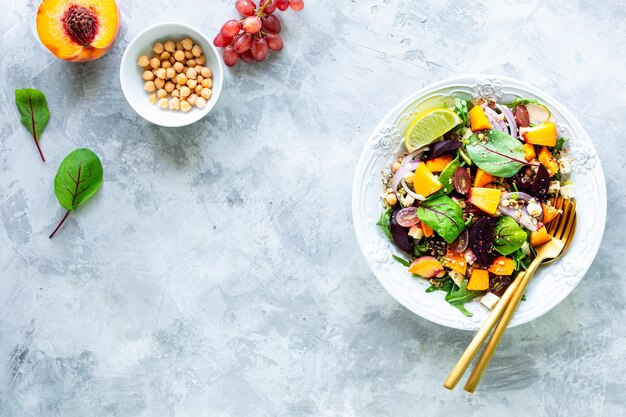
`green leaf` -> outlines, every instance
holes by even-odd
[[[393,259],[394,259],[401,264],[406,267],[409,267],[411,264],[411,262],[395,255],[393,253],[392,255]]]
[[[530,260],[526,254],[524,253],[522,249],[518,249],[512,253],[511,252],[511,256],[515,264],[515,271],[525,270],[528,269],[528,268],[530,264]]]
[[[476,134],[471,136],[467,145],[466,149],[470,157],[475,164],[484,171],[492,175],[506,178],[511,177],[517,173],[520,169],[527,164],[522,143],[508,134],[493,130],[485,133],[486,141],[480,140]]]
[[[464,229],[465,225],[463,219],[463,212],[460,206],[445,194],[436,194],[423,201],[420,205],[417,212],[418,218],[442,237],[449,243],[452,243]]]
[[[17,108],[20,114],[20,121],[32,135],[42,160],[46,161],[39,145],[39,141],[42,133],[47,124],[50,116],[46,98],[43,92],[30,88],[20,89],[15,90],[15,100]]]
[[[455,102],[454,109],[455,113],[460,117],[463,122],[463,126],[469,126],[469,114],[467,105],[467,101],[459,98],[455,98]]]
[[[494,230],[494,237],[493,244],[496,250],[503,255],[508,255],[519,249],[527,239],[527,234],[513,219],[507,216],[502,216],[497,221]]]
[[[454,284],[451,288],[447,295],[445,296],[445,300],[460,311],[466,316],[470,317],[473,315],[470,311],[465,308],[464,304],[472,301],[476,297],[482,293],[480,292],[467,290],[468,280],[463,280],[460,287]]]
[[[101,186],[103,179],[103,168],[100,160],[96,154],[90,150],[82,148],[75,150],[65,157],[60,165],[54,180],[54,188],[57,199],[62,207],[69,211],[73,210],[78,207],[85,201],[91,197]]]
[[[539,104],[538,100],[524,98],[520,98],[515,100],[508,104],[506,105],[510,108],[513,109],[518,106],[520,105],[533,104]]]
[[[569,139],[564,137],[559,137],[555,146],[556,151],[562,151],[564,145]]]
[[[456,170],[460,165],[458,156],[448,164],[440,174],[438,178],[439,182],[443,185],[442,189],[439,191],[446,194],[450,193],[454,187],[452,180],[453,175]]]
[[[387,208],[386,210],[382,212],[380,217],[377,223],[376,223],[381,229],[387,237],[391,240],[393,239],[391,229],[390,227],[391,221],[392,208]]]

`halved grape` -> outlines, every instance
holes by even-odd
[[[398,224],[404,227],[411,227],[415,225],[420,221],[417,215],[417,207],[407,207],[402,209],[398,212],[396,216]]]
[[[522,105],[518,105],[514,110],[514,113],[515,119],[519,127],[528,127],[530,124],[530,118],[529,113],[525,105],[521,104]]]
[[[460,167],[455,170],[453,181],[455,189],[459,194],[468,195],[471,189],[471,178],[469,174],[465,168]]]
[[[467,249],[469,241],[469,233],[467,229],[464,229],[453,243],[449,245],[449,250],[455,253],[462,253]]]

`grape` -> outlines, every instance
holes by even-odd
[[[230,67],[235,66],[237,62],[239,57],[232,46],[229,45],[224,48],[223,53],[223,58],[225,65],[229,66]]]
[[[302,10],[304,8],[304,4],[303,0],[289,0],[289,4],[293,10],[298,11]]]
[[[514,111],[514,115],[519,127],[528,127],[530,124],[530,118],[529,113],[525,105],[521,104],[522,105],[517,106]]]
[[[455,190],[459,193],[464,195],[468,195],[470,191],[471,187],[471,178],[468,173],[466,168],[458,167],[454,174],[453,179]]]
[[[417,215],[417,207],[408,207],[400,210],[396,215],[396,219],[399,225],[405,227],[411,227],[415,225],[420,221]]]
[[[239,34],[235,39],[233,45],[234,51],[239,54],[240,53],[244,52],[249,49],[250,49],[252,42],[252,38],[250,35],[246,34]]]
[[[253,57],[256,61],[260,62],[265,60],[268,54],[268,46],[267,41],[263,38],[255,38],[250,49]]]
[[[282,50],[284,45],[282,40],[280,36],[276,33],[267,33],[265,37],[266,40],[268,45],[269,49],[274,51],[278,51]]]
[[[220,31],[220,32],[224,37],[233,39],[232,38],[235,36],[240,32],[241,27],[238,21],[233,19],[226,22],[225,22]]]
[[[454,252],[455,253],[462,253],[467,249],[469,238],[469,234],[467,229],[464,229],[459,235],[455,241],[449,246],[450,251]]]
[[[262,25],[265,30],[269,32],[278,33],[280,33],[282,26],[280,21],[275,15],[271,15],[262,19]]]
[[[235,4],[235,6],[238,12],[243,16],[251,16],[255,14],[256,5],[255,4],[252,0],[237,0]]]
[[[272,0],[266,5],[264,10],[262,11],[267,15],[271,15],[276,9],[275,0]]]
[[[224,37],[221,33],[217,33],[219,34],[214,38],[213,44],[217,47],[224,47],[228,45],[232,42],[232,38],[230,37]]]
[[[288,9],[289,7],[289,0],[275,0],[276,8],[281,11],[284,11]]]
[[[248,64],[255,62],[255,61],[250,50],[247,50],[239,55],[242,61],[246,62]]]
[[[242,27],[245,33],[254,34],[259,32],[262,26],[262,23],[260,18],[256,16],[250,16],[243,20]]]

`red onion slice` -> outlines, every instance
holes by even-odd
[[[501,105],[496,103],[495,105],[501,112],[505,117],[507,121],[509,126],[510,134],[512,137],[517,138],[518,134],[518,127],[513,112],[506,106]]]
[[[403,160],[399,168],[394,175],[392,179],[392,187],[394,191],[396,191],[401,179],[409,172],[416,169],[417,165],[420,161],[414,161],[415,157],[419,158],[423,152],[428,150],[427,146],[416,150],[408,154]],[[410,168],[407,168],[407,165],[411,164],[414,163]]]
[[[492,125],[493,129],[506,133],[508,133],[508,130],[504,121],[500,120],[498,114],[494,110],[484,104],[482,107],[488,119]]]
[[[411,190],[406,183],[403,177],[401,180],[401,185],[402,183],[403,187],[407,193],[409,195],[415,199],[421,201],[425,200],[426,198],[420,194],[418,194]]]
[[[502,196],[500,201],[499,208],[500,212],[508,216],[529,230],[536,231],[539,229],[539,224],[542,218],[542,214],[537,218],[531,216],[528,212],[526,205],[523,206],[517,209],[507,206],[503,206],[502,203],[505,200],[522,200],[526,202],[533,198],[529,194],[521,192],[510,192],[512,193],[507,193]]]

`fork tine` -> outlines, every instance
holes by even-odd
[[[572,227],[570,233],[567,235],[565,244],[563,249],[562,252],[563,253],[568,249],[572,241],[573,241],[573,237],[575,233],[577,222],[577,216],[575,212],[574,215],[572,222]]]
[[[565,204],[565,209],[554,236],[558,239],[563,240],[567,235],[568,229],[571,229],[572,220],[575,213],[575,202],[573,203],[568,199]]]
[[[576,220],[576,201],[574,200],[570,205],[567,222],[563,227],[560,239],[563,240],[567,240],[571,232]]]
[[[552,236],[558,239],[560,239],[565,226],[568,220],[570,206],[567,201],[564,201],[562,209],[562,213],[558,219],[556,227]]]
[[[547,227],[547,231],[549,235],[554,236],[554,232],[559,221],[559,218],[563,215],[558,213],[557,217],[550,222]],[[558,196],[553,199],[552,203],[553,207],[559,210],[562,208],[563,198],[559,198]]]

